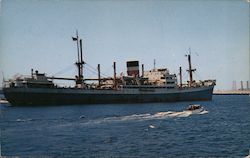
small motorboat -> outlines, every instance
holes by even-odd
[[[8,104],[9,102],[8,101],[4,99],[0,99],[0,104]]]
[[[244,158],[250,158],[250,148],[249,150],[249,155]]]
[[[188,111],[195,112],[193,111],[197,112],[201,112],[204,111],[204,110],[202,106],[197,104],[192,104],[194,105],[189,105],[189,107],[184,111]]]

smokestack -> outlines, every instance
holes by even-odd
[[[248,91],[249,89],[249,81],[246,81],[246,85]]]
[[[137,77],[139,76],[139,61],[127,61],[127,72],[128,76],[132,76]]]

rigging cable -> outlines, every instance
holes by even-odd
[[[54,74],[52,75],[54,76],[58,76],[56,75],[62,74],[72,69],[73,69],[73,65],[72,64],[63,69],[59,71]]]
[[[96,72],[97,75],[98,73],[97,69],[86,63],[85,64],[94,71]],[[100,73],[102,77],[109,77],[104,73]]]

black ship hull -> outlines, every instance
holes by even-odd
[[[201,101],[212,100],[213,86],[206,86],[208,87],[203,87],[180,89],[164,89],[160,88],[150,89],[133,89],[111,90],[89,90],[70,88],[26,88],[16,87],[4,88],[3,91],[6,98],[12,106],[31,106],[38,105],[36,106],[51,105],[62,105],[85,104],[99,104],[122,103],[138,103],[161,102],[167,102],[190,101]]]

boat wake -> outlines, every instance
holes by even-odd
[[[209,112],[203,109],[201,110],[197,109],[199,110],[186,110],[178,112],[174,111],[170,111],[153,113],[136,114],[121,116],[112,116],[101,118],[93,119],[89,119],[84,116],[86,115],[81,115],[79,118],[80,122],[71,121],[66,123],[61,124],[61,123],[58,125],[61,127],[79,125],[93,125],[107,123],[116,123],[134,121],[138,121],[157,120],[161,120],[175,118],[179,118],[188,117],[192,115],[199,115],[206,114]],[[19,118],[14,121],[19,122],[23,122],[38,121],[42,121],[39,119],[33,119],[27,118],[29,119],[23,119]],[[155,126],[151,125],[150,124],[149,128],[156,128]],[[59,122],[62,122],[62,119],[64,120],[68,120],[67,119],[61,118],[59,119],[60,121]],[[49,121],[55,121],[53,119]]]
[[[183,110],[185,111],[178,112],[170,111],[164,112],[160,112],[152,114],[148,113],[142,114],[135,114],[131,115],[123,116],[107,117],[102,119],[88,120],[87,122],[83,122],[84,124],[87,123],[85,124],[106,123],[113,122],[130,121],[138,121],[151,120],[164,119],[173,118],[184,117],[188,117],[192,115],[200,115],[208,113],[209,112],[205,110],[201,111],[193,111]]]
[[[33,121],[33,119],[16,119],[16,122],[24,122]]]

